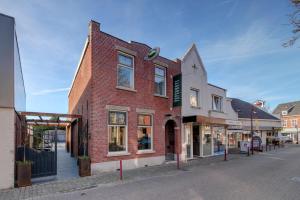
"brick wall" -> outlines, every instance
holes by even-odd
[[[172,108],[172,77],[180,72],[180,60],[172,61],[168,59],[161,57],[155,59],[168,65],[167,72],[167,98],[154,96],[154,73],[155,65],[153,61],[145,61],[144,57],[151,48],[146,45],[134,42],[128,43],[101,31],[100,30],[100,24],[92,21],[90,25],[90,42],[84,59],[91,60],[91,77],[84,74],[88,69],[81,68],[78,74],[82,73],[82,75],[77,77],[75,81],[69,97],[69,113],[76,113],[76,107],[83,100],[89,99],[90,116],[89,114],[89,132],[90,136],[89,145],[89,154],[93,163],[123,159],[127,159],[154,156],[161,156],[165,155],[165,133],[164,126],[168,117],[175,119],[178,127],[180,129],[180,107]],[[108,149],[108,111],[105,105],[125,106],[131,108],[128,112],[128,151],[131,155],[116,157],[107,157]],[[156,111],[153,115],[153,144],[155,153],[137,155],[137,115],[136,108],[149,109]],[[118,53],[116,46],[121,46],[137,53],[134,57],[134,79],[135,91],[129,91],[117,89],[117,67],[118,61],[117,57]],[[90,89],[83,89],[82,80],[85,75],[92,81],[87,84]]]

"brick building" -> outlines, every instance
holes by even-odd
[[[294,101],[296,102],[292,102],[284,103],[280,104],[274,109],[273,114],[281,118],[282,128],[281,134],[284,136],[288,136],[292,139],[294,143],[299,143],[299,134],[300,114],[300,101]]]
[[[83,127],[83,133],[88,132],[88,153],[91,159],[93,172],[118,169],[120,159],[124,160],[124,168],[132,168],[149,165],[161,164],[167,159],[176,159],[175,154],[181,151],[180,142],[180,123],[181,109],[180,105],[173,107],[173,76],[180,74],[181,64],[180,60],[172,60],[159,56],[151,60],[144,59],[151,49],[148,45],[136,42],[127,42],[101,31],[99,22],[91,21],[89,25],[89,33],[72,84],[69,94],[69,114],[82,114],[82,120],[79,125]],[[76,132],[72,143],[73,154],[76,156],[81,154],[80,150],[82,146],[80,133]]]

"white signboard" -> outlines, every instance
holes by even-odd
[[[250,149],[250,142],[246,141],[240,141],[240,151],[243,152],[248,152],[248,146]]]

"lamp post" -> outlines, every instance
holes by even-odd
[[[298,125],[295,125],[297,132],[297,140],[296,144],[299,144],[299,140],[298,131]]]
[[[254,154],[253,141],[254,134],[253,129],[253,114],[255,114],[254,107],[252,104],[251,111],[251,150],[252,156]]]

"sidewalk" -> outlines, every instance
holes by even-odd
[[[5,190],[0,190],[0,199],[6,200],[23,199],[34,199],[42,196],[46,196],[55,194],[60,193],[66,193],[74,191],[83,190],[98,187],[102,187],[126,183],[127,182],[146,179],[159,176],[171,176],[175,175],[179,173],[186,173],[192,168],[202,166],[206,166],[220,164],[225,164],[223,155],[205,158],[199,158],[191,160],[186,163],[180,163],[180,170],[177,169],[176,162],[163,164],[163,165],[140,168],[131,170],[127,170],[123,172],[123,181],[119,181],[119,172],[115,172],[103,173],[89,177],[77,178],[61,181],[60,180],[47,183],[33,185],[33,186],[22,188],[17,188]],[[250,158],[243,154],[229,154],[227,163],[233,160],[240,160]],[[277,149],[281,150],[288,149],[287,148]],[[278,150],[274,150],[269,153],[277,151]]]

